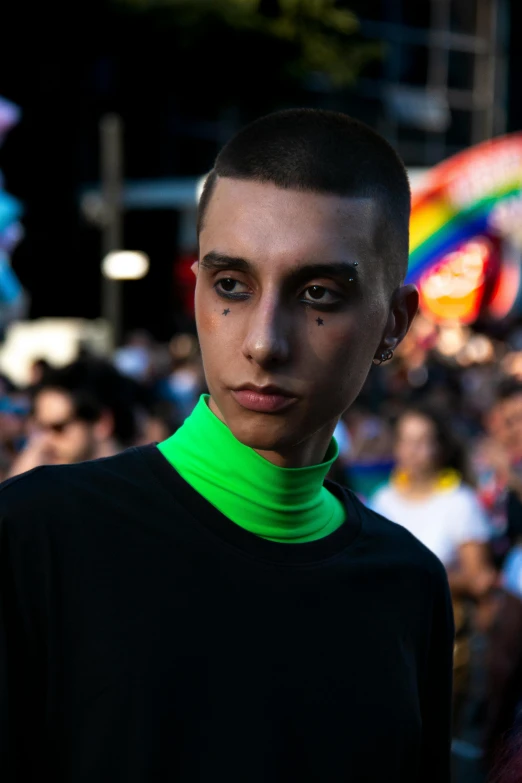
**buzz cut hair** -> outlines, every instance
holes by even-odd
[[[257,119],[238,132],[220,151],[206,180],[198,206],[198,238],[203,228],[206,212],[218,180],[226,178],[272,184],[283,189],[338,195],[342,197],[360,197],[372,199],[377,203],[377,217],[372,244],[375,253],[385,268],[386,278],[394,289],[403,282],[407,270],[409,247],[409,226],[411,199],[410,185],[404,164],[393,148],[381,135],[365,124],[345,114],[332,111],[302,108],[279,111]]]

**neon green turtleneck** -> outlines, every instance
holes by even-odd
[[[200,494],[227,517],[248,531],[266,539],[289,543],[302,543],[323,538],[338,529],[345,519],[344,507],[341,502],[323,486],[324,478],[338,454],[337,443],[332,439],[325,461],[321,464],[303,468],[283,468],[276,466],[236,439],[226,425],[215,416],[208,406],[209,395],[202,395],[194,411],[171,437],[158,446],[159,450],[184,479]]]

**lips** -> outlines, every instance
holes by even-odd
[[[297,398],[285,390],[281,389],[277,386],[269,385],[262,387],[246,384],[231,392],[233,397],[240,406],[248,410],[265,413],[275,413],[283,410],[289,407],[296,402]]]

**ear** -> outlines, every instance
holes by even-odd
[[[197,259],[191,266],[191,270],[197,279],[199,266],[199,262]]]
[[[419,304],[419,293],[415,285],[410,284],[399,287],[393,294],[389,315],[382,339],[379,345],[376,358],[380,357],[380,354],[389,350],[394,351],[405,337],[409,330],[418,310]]]
[[[114,432],[114,418],[111,412],[105,409],[94,426],[94,435],[97,442],[102,442],[113,436]]]

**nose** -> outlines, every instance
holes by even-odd
[[[286,364],[290,356],[290,329],[289,316],[284,312],[277,295],[263,297],[252,310],[248,321],[247,330],[243,346],[243,350],[245,357],[263,367]]]

